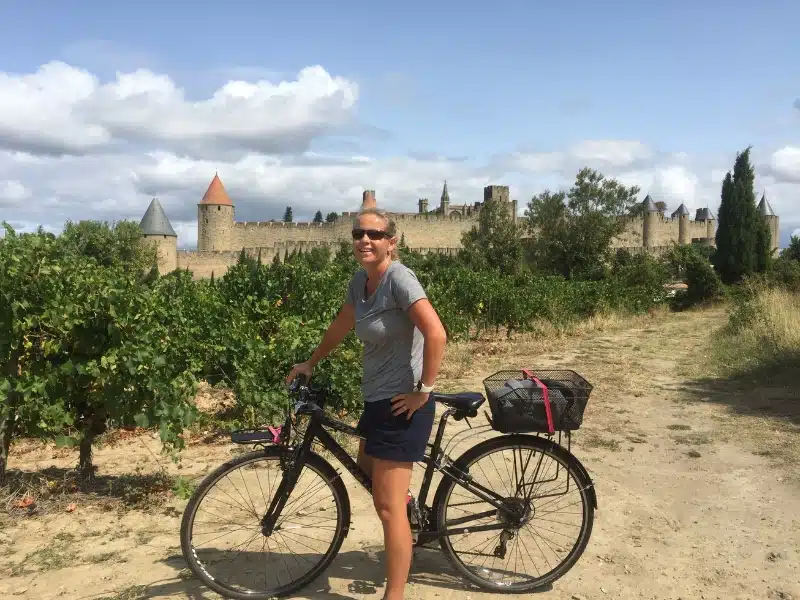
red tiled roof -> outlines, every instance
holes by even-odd
[[[218,175],[216,173],[207,190],[200,203],[200,204],[215,205],[223,205],[232,206],[233,204],[224,187]]]

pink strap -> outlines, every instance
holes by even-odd
[[[280,442],[280,438],[282,427],[280,426],[276,427],[270,426],[268,426],[268,430],[272,433],[273,437],[273,442],[277,444],[278,443]]]
[[[530,370],[524,369],[522,371],[525,377],[535,382],[543,391],[543,397],[549,433],[553,434],[555,430],[552,416],[550,400],[549,399],[549,389],[536,377],[533,374]]]

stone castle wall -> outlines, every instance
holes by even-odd
[[[147,235],[142,238],[142,244],[146,244],[155,245],[158,257],[158,267],[161,274],[168,273],[176,269],[178,265],[176,241],[174,237],[163,235]]]
[[[200,278],[220,277],[236,262],[242,249],[255,258],[260,252],[263,263],[271,262],[277,254],[281,261],[285,254],[302,249],[306,251],[319,246],[336,246],[342,241],[348,241],[353,219],[358,213],[344,213],[332,223],[236,222],[233,210],[216,211],[217,207],[204,207],[210,218],[208,222],[203,219],[206,215],[201,211],[197,251],[179,251],[176,257],[178,268],[187,268]],[[462,235],[477,224],[477,214],[465,215],[460,212],[451,212],[447,217],[439,214],[397,213],[390,214],[397,224],[398,235],[402,235],[408,247],[418,252],[427,253],[455,254],[461,246]],[[631,218],[623,234],[612,240],[612,248],[644,249],[645,220],[649,220],[649,246],[652,253],[661,254],[674,243],[684,243],[713,238],[715,221],[708,222],[685,219],[685,241],[680,238],[680,219],[666,217],[658,212]]]
[[[281,261],[285,254],[321,246],[335,247],[342,241],[349,241],[352,223],[358,212],[344,212],[331,223],[236,222],[235,208],[216,175],[198,208],[198,242],[196,251],[177,251],[177,238],[154,239],[161,236],[145,236],[158,244],[162,272],[177,268],[188,269],[197,277],[221,276],[237,261],[242,248],[253,257],[260,255],[263,263],[271,262],[277,256]],[[508,186],[486,186],[482,203],[451,205],[445,183],[439,208],[428,213],[428,199],[419,199],[419,212],[389,213],[396,223],[398,232],[408,247],[418,252],[455,254],[461,246],[462,236],[477,224],[481,209],[489,200],[504,203],[516,219],[517,201],[511,199]],[[624,232],[612,241],[611,247],[662,254],[674,244],[714,243],[716,220],[692,220],[683,204],[672,218],[646,208],[654,206],[649,196],[642,203],[645,207],[643,214],[628,219]],[[770,225],[773,249],[778,247],[779,218],[771,213],[771,207],[762,199],[764,217]],[[374,204],[374,191],[364,191],[363,206],[369,198]],[[697,216],[703,215],[703,210],[697,210]]]
[[[176,262],[177,268],[190,270],[195,279],[210,278],[213,273],[214,277],[222,277],[229,268],[237,263],[242,249],[235,251],[176,251]],[[298,242],[291,241],[287,242],[279,242],[272,246],[250,247],[244,247],[245,254],[256,259],[260,254],[262,263],[267,264],[272,262],[277,254],[280,261],[286,254],[301,250],[306,252],[319,247],[330,247],[332,251],[336,251],[337,242],[300,241]],[[419,247],[414,250],[425,255],[433,253],[449,255],[455,255],[459,249],[451,247]]]
[[[348,239],[355,213],[344,213],[334,223],[234,222],[232,218],[226,223],[202,222],[199,228],[198,249],[202,250],[216,248],[227,250],[272,246],[274,243],[319,241],[333,243]],[[398,213],[391,215],[396,223],[399,235],[403,235],[408,246],[413,248],[424,247],[460,247],[462,234],[470,229],[478,221],[476,216],[465,216],[458,212],[453,212],[446,216],[434,214]]]

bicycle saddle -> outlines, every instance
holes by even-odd
[[[434,400],[457,410],[474,411],[478,409],[485,401],[485,397],[479,392],[463,392],[451,394],[433,392],[431,395]]]

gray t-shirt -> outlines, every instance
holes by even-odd
[[[351,279],[347,294],[347,301],[355,307],[355,333],[364,345],[362,392],[365,403],[392,397],[397,394],[411,392],[422,374],[424,337],[405,312],[418,300],[427,297],[414,272],[400,262],[393,261],[387,269],[373,295],[365,299],[367,276],[362,268]]]

